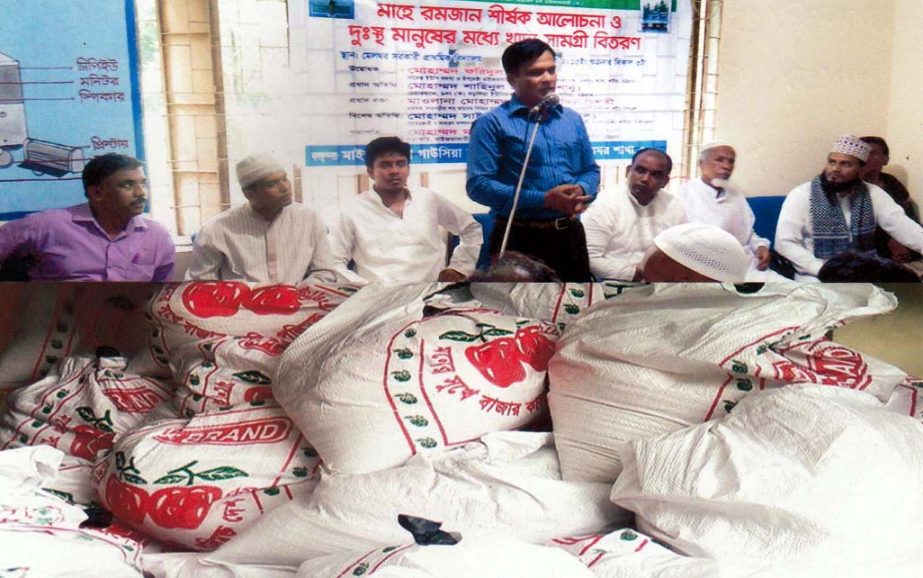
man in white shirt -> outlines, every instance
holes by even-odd
[[[706,145],[701,149],[699,158],[700,178],[691,180],[683,186],[679,194],[684,203],[686,217],[690,223],[701,223],[713,225],[721,228],[735,237],[751,257],[752,265],[748,280],[757,281],[764,280],[765,273],[771,261],[770,242],[754,233],[755,216],[742,192],[729,180],[733,172],[736,160],[736,151],[726,142],[715,142]]]
[[[410,145],[395,137],[379,137],[366,146],[365,159],[368,175],[374,183],[373,187],[342,204],[337,217],[330,227],[330,242],[335,260],[343,267],[351,260],[357,271],[350,280],[358,282],[403,283],[434,281],[454,282],[462,280],[474,273],[483,239],[481,226],[471,215],[436,193],[422,187],[411,190],[407,186],[410,169]],[[440,227],[461,238],[449,264],[445,266],[446,242]]]
[[[870,146],[853,135],[843,135],[834,143],[823,172],[812,180],[797,187],[788,194],[782,206],[777,226],[776,239],[777,251],[792,262],[796,270],[796,281],[816,281],[818,273],[826,260],[846,251],[875,252],[875,230],[877,225],[903,245],[918,252],[923,251],[923,228],[908,217],[900,206],[882,189],[861,180],[860,171],[870,153]]]
[[[292,191],[284,168],[269,155],[259,154],[242,159],[236,166],[237,177],[248,203],[226,211],[205,223],[196,237],[190,264],[186,274],[186,280],[233,280],[249,282],[296,283],[306,279],[313,282],[337,282],[337,265],[331,254],[324,224],[316,212],[303,205],[293,203]],[[345,277],[345,271],[340,270],[341,277]]]
[[[586,233],[591,272],[599,279],[613,279],[627,281],[643,281],[642,263],[647,250],[659,233],[686,220],[681,200],[661,189],[669,182],[669,176],[672,169],[672,160],[665,152],[655,149],[648,148],[637,151],[626,170],[627,184],[609,195],[600,195],[583,216],[582,220]]]

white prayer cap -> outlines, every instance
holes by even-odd
[[[842,135],[834,142],[831,153],[839,153],[849,155],[855,157],[863,162],[867,161],[871,151],[871,146],[855,136],[846,134],[848,135]]]
[[[733,149],[733,146],[729,142],[725,141],[713,141],[703,145],[700,149],[700,154],[704,153],[712,149],[722,147],[728,147]]]
[[[281,164],[268,155],[260,153],[248,156],[237,163],[236,168],[237,177],[241,188],[245,189],[260,180],[272,174],[285,171]]]
[[[669,228],[655,237],[653,242],[660,250],[675,261],[694,271],[717,281],[737,283],[743,282],[750,265],[751,259],[738,240],[731,234],[718,227],[701,223],[685,223]]]

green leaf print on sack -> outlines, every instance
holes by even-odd
[[[91,407],[84,406],[77,408],[76,412],[82,419],[97,429],[110,433],[114,433],[112,427],[113,423],[111,419],[110,410],[106,410],[104,414],[100,417],[97,417]]]
[[[409,359],[413,357],[413,353],[410,349],[406,348],[401,348],[396,350],[395,351],[396,355],[403,360]]]
[[[420,438],[416,440],[420,446],[427,449],[431,449],[437,447],[437,442],[431,438],[427,437],[428,438]]]
[[[242,372],[234,373],[233,376],[247,383],[254,384],[259,384],[263,385],[267,384],[271,384],[271,379],[264,374],[256,370],[251,370]]]
[[[408,382],[411,378],[411,374],[405,370],[397,371],[391,373],[392,377],[399,382]]]
[[[740,361],[734,360],[732,363],[731,368],[732,372],[739,374],[744,374],[748,373],[748,367],[745,363]]]
[[[407,393],[399,393],[394,396],[400,401],[405,404],[410,405],[415,404],[419,401],[413,394]]]
[[[195,460],[185,465],[173,470],[168,471],[166,475],[154,480],[153,484],[178,484],[184,482],[186,486],[191,486],[196,478],[206,481],[218,481],[230,479],[238,477],[247,477],[250,475],[239,469],[228,466],[221,466],[196,473],[191,469],[199,462]]]
[[[408,420],[412,425],[419,427],[424,427],[429,424],[428,420],[422,415],[414,415],[410,416],[404,416],[404,419]]]

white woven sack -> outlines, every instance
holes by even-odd
[[[67,453],[64,464],[50,487],[72,501],[86,503],[93,500],[94,493],[89,469],[96,458],[111,447],[114,436],[128,431],[140,423],[151,409],[170,398],[170,386],[158,380],[125,372],[126,362],[125,357],[101,357],[79,355],[65,358],[59,367],[42,380],[12,392],[8,397],[6,411],[0,415],[0,450],[31,445],[49,445]]]
[[[269,513],[243,534],[206,557],[219,563],[298,565],[313,557],[345,550],[364,551],[405,542],[408,534],[395,522],[399,513],[441,522],[444,528],[463,535],[493,532],[531,543],[543,543],[563,534],[584,534],[627,521],[626,512],[608,503],[609,484],[562,482],[550,434],[521,432],[498,432],[483,437],[481,441],[442,454],[418,456],[400,468],[359,475],[323,474],[313,493]]]
[[[83,510],[43,491],[42,488],[53,484],[56,471],[64,456],[62,452],[46,445],[0,451],[0,575],[6,576],[46,578],[65,577],[72,578],[110,576],[114,578],[140,578],[140,545],[132,540],[80,528],[87,517]]]
[[[579,559],[597,578],[712,578],[719,575],[718,565],[711,559],[683,556],[657,543],[647,536],[630,528],[626,528],[603,534],[557,538],[548,544],[563,549]]]
[[[811,382],[866,391],[884,401],[907,376],[897,368],[825,339],[825,333],[853,318],[890,311],[897,305],[894,297],[870,285],[834,286],[784,284],[768,285],[755,294],[740,294],[731,286],[712,284],[663,284],[627,290],[618,297],[595,305],[569,326],[549,364],[550,392],[549,399],[557,445],[565,479],[613,482],[621,469],[618,447],[624,441],[648,437],[723,416],[750,392],[792,383]]]
[[[840,388],[798,385],[756,393],[742,401],[725,418],[645,440],[632,441],[623,451],[624,471],[613,487],[612,500],[636,512],[639,529],[689,555],[715,558],[725,570],[777,576],[917,576],[923,560],[918,538],[923,519],[923,425],[909,417],[896,414],[866,393]]]
[[[440,289],[439,284],[395,287],[368,285],[321,322],[302,334],[284,353],[272,391],[332,472],[361,473],[397,466],[416,454],[431,454],[475,440],[487,432],[521,428],[545,415],[546,366],[560,331],[550,323],[499,312],[474,300],[454,295],[430,295]]]
[[[190,281],[192,282],[162,284],[148,301],[145,314],[148,327],[147,348],[132,360],[131,370],[146,375],[171,376],[170,362],[180,347],[203,340],[231,336],[248,337],[262,343],[263,348],[274,349],[280,353],[302,331],[322,318],[350,295],[354,288],[350,286],[337,287],[306,284],[291,285],[281,284],[261,284],[226,281]]]
[[[338,553],[307,561],[299,567],[298,578],[340,578],[346,576],[369,576],[397,578],[498,578],[522,577],[537,578],[593,578],[593,574],[578,561],[555,548],[525,543],[500,534],[485,533],[480,535],[463,535],[457,544],[420,546],[412,542],[397,546],[376,549],[369,552]]]
[[[197,550],[212,550],[240,533],[267,511],[310,491],[318,461],[315,454],[282,410],[271,400],[236,406],[223,411],[196,415],[191,419],[161,420],[148,424],[118,438],[111,454],[97,466],[95,474],[100,501],[121,523],[138,529],[159,540]]]

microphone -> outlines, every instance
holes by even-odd
[[[530,115],[538,115],[552,107],[560,103],[560,98],[555,93],[551,92],[543,97],[530,111]]]

